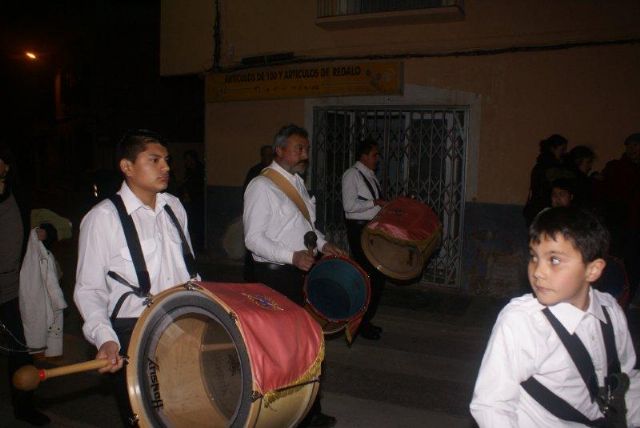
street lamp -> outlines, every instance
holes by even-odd
[[[28,51],[26,52],[25,53],[26,57],[33,61],[37,60],[37,55],[35,53]]]

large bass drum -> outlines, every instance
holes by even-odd
[[[278,293],[261,284],[234,284],[195,282],[167,290],[152,298],[152,302],[139,319],[134,329],[128,351],[127,382],[131,405],[140,427],[293,427],[306,415],[317,393],[320,368],[324,353],[324,340],[321,330],[307,312]]]
[[[401,197],[391,201],[380,210],[364,229],[361,236],[361,244],[366,257],[375,268],[388,277],[399,280],[410,280],[420,276],[428,259],[441,242],[442,226],[436,214],[425,204],[411,198]]]

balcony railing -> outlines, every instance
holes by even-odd
[[[388,12],[406,11],[438,8],[452,6],[462,7],[463,0],[318,0],[318,18],[375,13]]]
[[[389,24],[408,22],[424,22],[424,21],[461,19],[464,15],[464,0],[317,0],[317,16],[316,23],[321,26],[328,27],[344,27],[354,25],[364,26],[368,25]]]

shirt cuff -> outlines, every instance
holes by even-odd
[[[95,344],[98,350],[105,343],[109,341],[113,341],[117,343],[120,349],[121,346],[115,332],[112,328],[102,325],[96,329],[95,334]]]

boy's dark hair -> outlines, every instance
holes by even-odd
[[[364,155],[368,155],[374,147],[378,147],[378,143],[372,138],[369,137],[359,143],[357,147],[356,154],[356,159],[360,159],[360,157]]]
[[[116,150],[116,161],[119,162],[124,159],[134,162],[139,154],[145,150],[147,144],[152,143],[160,144],[167,148],[167,144],[161,135],[153,131],[145,129],[134,129],[126,132],[118,143]]]
[[[544,234],[554,240],[558,234],[571,241],[574,246],[581,254],[584,264],[589,263],[597,259],[606,257],[609,246],[609,233],[600,220],[589,210],[573,207],[558,207],[544,210],[537,215],[529,229],[529,242],[538,244]]]

